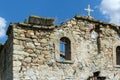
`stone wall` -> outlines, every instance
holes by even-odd
[[[2,80],[89,80],[93,78],[98,78],[101,80],[119,80],[120,78],[119,65],[116,65],[115,61],[115,57],[116,53],[115,50],[116,46],[120,45],[119,41],[120,39],[120,27],[115,25],[98,21],[92,18],[77,16],[76,16],[70,20],[65,22],[59,26],[54,26],[53,23],[54,20],[52,19],[43,18],[35,16],[31,16],[33,17],[30,17],[27,23],[19,23],[11,24],[8,30],[7,34],[9,34],[9,36],[8,40],[5,45],[7,50],[6,55],[6,57],[2,54],[4,57],[0,57],[0,60],[3,61],[4,59],[7,60],[6,69],[4,70],[9,72],[8,73],[1,71],[3,73],[3,77]],[[60,39],[62,38],[64,37],[68,38],[71,42],[71,60],[61,60],[60,57]],[[4,47],[3,51],[6,48]],[[5,79],[4,75],[5,76],[7,76]],[[7,65],[10,64],[11,66]]]
[[[49,74],[48,73],[50,72],[46,73],[47,69],[51,69],[48,67],[51,66],[54,59],[54,47],[53,43],[54,33],[53,28],[54,30],[54,25],[44,26],[45,25],[40,25],[36,24],[36,25],[31,24],[28,26],[29,25],[22,23],[18,23],[20,24],[15,25],[13,29],[14,40],[13,41],[13,50],[14,48],[13,55],[13,76],[15,80],[45,80],[45,76],[41,76],[46,74],[43,73]],[[44,19],[43,17],[42,20]],[[39,23],[39,20],[38,21]]]
[[[71,41],[72,44],[71,45],[72,51],[71,49],[72,55],[72,61],[74,61],[74,63],[70,66],[69,67],[71,68],[65,67],[67,68],[63,70],[67,73],[67,75],[63,75],[66,77],[71,74],[72,77],[71,80],[74,76],[74,79],[72,80],[79,80],[77,79],[83,80],[87,80],[88,77],[93,75],[94,72],[100,71],[100,76],[106,77],[106,80],[119,80],[120,78],[120,71],[119,73],[120,68],[115,66],[117,65],[115,64],[114,63],[114,55],[116,55],[114,48],[116,48],[117,47],[113,45],[115,44],[120,45],[119,40],[120,42],[120,28],[117,26],[112,26],[108,24],[103,23],[99,23],[99,24],[94,22],[94,20],[91,20],[88,18],[85,19],[85,18],[82,19],[81,17],[77,17],[72,19],[71,20],[64,23],[57,29],[56,28],[55,35],[55,39],[57,46],[59,44],[58,40],[59,41],[61,37],[68,37]],[[56,52],[56,55],[59,51],[59,48],[57,48],[55,52]],[[77,76],[76,77],[73,75],[74,71]],[[58,41],[58,44],[57,43]],[[68,70],[69,69],[71,70]]]

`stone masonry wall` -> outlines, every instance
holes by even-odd
[[[13,43],[13,50],[14,48],[13,55],[13,72],[14,80],[45,80],[45,75],[44,73],[51,75],[50,74],[49,72],[47,73],[47,70],[50,70],[49,66],[53,65],[52,64],[53,59],[54,61],[54,48],[53,43],[54,33],[52,28],[52,30],[50,29],[40,29],[39,26],[29,27],[27,27],[21,24],[22,26],[22,27],[19,25],[15,26],[13,29],[14,38]]]
[[[13,27],[7,31],[10,32],[12,31],[13,37],[13,42],[11,42],[12,46],[11,47],[13,46],[13,51],[10,48],[10,52],[13,63],[9,62],[7,63],[12,65],[12,69],[7,69],[7,71],[12,72],[13,72],[13,74],[10,79],[9,78],[3,79],[1,80],[53,80],[88,80],[93,76],[95,72],[100,72],[100,74],[96,77],[100,78],[103,77],[107,78],[102,80],[119,80],[120,78],[120,74],[119,70],[120,70],[119,66],[115,64],[115,47],[120,44],[119,42],[120,38],[120,29],[118,26],[110,24],[97,21],[91,18],[85,17],[76,16],[70,20],[65,22],[59,26],[54,26],[51,22],[53,22],[53,20],[49,19],[50,20],[50,26],[49,23],[45,25],[47,23],[47,19],[42,18],[44,22],[42,24],[41,20],[42,19],[38,17],[32,17],[31,21],[26,23],[18,23],[14,24],[10,27]],[[65,61],[60,60],[60,39],[64,37],[67,37],[71,42],[71,60],[63,60]],[[32,22],[35,20],[37,22]],[[12,55],[11,50],[13,53]],[[6,67],[9,68],[11,67]]]
[[[88,77],[94,75],[91,73],[95,72],[100,71],[100,76],[105,76],[106,78],[106,80],[119,80],[120,78],[120,71],[119,73],[120,68],[115,66],[114,61],[114,55],[116,55],[116,53],[113,49],[117,47],[113,45],[115,44],[120,45],[120,31],[119,33],[120,28],[118,27],[117,26],[114,30],[114,26],[112,26],[105,24],[96,24],[91,21],[88,21],[74,18],[64,23],[57,29],[56,28],[55,35],[55,41],[57,41],[56,44],[60,39],[62,37],[68,37],[71,41],[71,45],[72,51],[71,49],[72,55],[72,61],[74,61],[74,63],[68,67],[64,65],[65,66],[64,73],[68,73],[63,75],[67,78],[67,76],[71,76],[71,79],[69,80],[79,80],[77,79],[83,80],[87,80]],[[57,48],[55,52],[59,52]],[[116,28],[118,28],[118,29],[117,31]]]

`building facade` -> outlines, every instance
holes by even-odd
[[[4,45],[2,43],[0,46],[0,80],[120,80],[120,26],[118,26],[114,24],[106,23],[87,16],[79,16],[77,15],[71,19],[62,23],[59,26],[54,24],[54,19],[49,18],[45,18],[37,16],[30,16],[28,20],[28,21],[17,23],[12,23],[9,25],[8,32],[7,30],[8,39]]]

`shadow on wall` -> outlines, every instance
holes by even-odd
[[[13,80],[13,45],[12,47],[13,43],[12,39],[8,39],[4,45],[0,45],[0,80]]]

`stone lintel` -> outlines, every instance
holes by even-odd
[[[74,62],[75,61],[67,60],[58,60],[55,62],[66,64],[73,64]]]
[[[49,26],[53,26],[54,24],[54,19],[52,18],[42,18],[44,17],[34,16],[33,15],[29,17],[28,23],[31,24],[36,25]]]
[[[35,25],[22,23],[20,23],[16,24],[20,27],[23,27],[21,26],[26,27],[38,29],[50,29],[48,30],[53,29],[56,27],[53,25],[49,26],[39,25]]]

